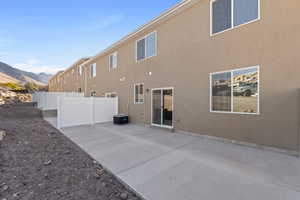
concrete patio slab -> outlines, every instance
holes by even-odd
[[[210,200],[268,200],[300,200],[300,162],[299,158],[279,153],[226,143],[188,134],[174,133],[164,130],[134,125],[116,126],[110,123],[91,126],[82,126],[62,129],[62,132],[107,168],[144,197],[149,200],[197,200],[201,199]],[[55,125],[55,119],[50,119],[51,123]]]

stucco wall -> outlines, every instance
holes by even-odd
[[[170,19],[148,29],[114,49],[107,54],[89,63],[97,62],[97,77],[91,79],[88,75],[86,95],[95,90],[99,96],[106,92],[117,92],[119,97],[119,105],[121,113],[128,113],[134,122],[150,124],[151,118],[151,92],[145,92],[145,103],[138,105],[133,104],[133,83],[144,83],[146,89],[166,87],[174,87],[174,123],[175,129],[264,145],[291,150],[298,150],[299,98],[298,90],[300,83],[299,74],[300,70],[299,66],[300,60],[299,56],[300,42],[298,38],[300,34],[299,12],[300,2],[296,0],[283,1],[279,0],[261,0],[261,20],[225,32],[211,37],[210,32],[210,5],[209,0],[202,0],[190,8]],[[260,65],[260,115],[246,115],[210,113],[209,97],[210,91],[209,73],[239,68],[255,66]],[[158,49],[157,56],[141,62],[135,63],[135,41],[144,35],[154,30],[157,31]],[[112,71],[108,71],[108,55],[118,50],[118,68]],[[85,74],[90,75],[89,66]],[[119,81],[125,76],[125,81]],[[148,72],[152,72],[151,77]]]

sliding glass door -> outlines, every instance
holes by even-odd
[[[153,89],[152,92],[152,125],[164,127],[169,127],[169,128],[173,127],[173,89],[171,88],[164,88],[160,89]]]

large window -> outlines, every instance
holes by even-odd
[[[211,12],[212,10],[211,19],[212,27],[211,34],[215,34],[235,27],[240,25],[254,21],[260,18],[260,5],[259,7],[260,0],[212,0],[211,3]]]
[[[115,68],[117,68],[117,52],[115,52],[109,56],[109,70],[111,70]]]
[[[134,103],[136,104],[140,104],[144,103],[144,84],[135,84],[134,87]]]
[[[136,60],[138,61],[155,56],[156,56],[157,46],[157,34],[156,32],[152,32],[145,37],[141,39],[136,42]]]
[[[96,63],[95,63],[91,65],[91,76],[92,78],[96,77]]]
[[[211,102],[211,112],[219,112],[249,114],[259,114],[259,66],[234,70],[223,72],[212,73],[210,76],[211,86],[211,96],[210,94]]]

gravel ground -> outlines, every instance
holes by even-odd
[[[0,106],[0,134],[6,133],[2,141],[0,135],[0,200],[99,200],[117,200],[121,199],[136,200],[141,199],[131,192],[112,175],[103,169],[101,165],[96,162],[61,133],[41,118],[37,109],[21,106]],[[22,119],[22,114],[27,117]]]

